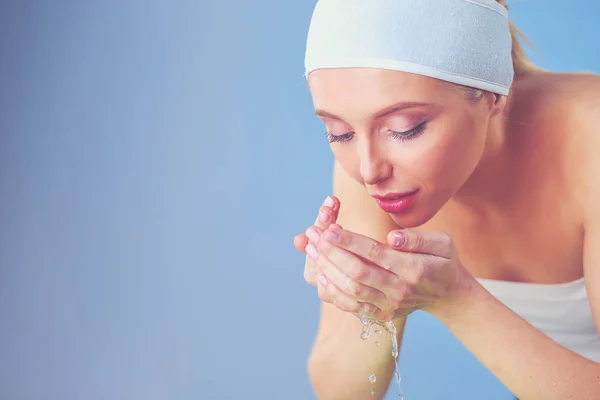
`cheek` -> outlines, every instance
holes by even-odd
[[[408,160],[411,170],[415,172],[415,177],[431,190],[449,195],[460,187],[472,172],[480,159],[482,151],[482,140],[472,124],[461,124],[460,128],[446,129],[441,132],[437,132],[430,135],[425,134],[421,139],[421,143],[418,150],[413,152]]]

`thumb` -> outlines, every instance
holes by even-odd
[[[454,245],[449,235],[442,232],[419,232],[406,229],[391,231],[388,235],[387,240],[389,245],[398,250],[407,252],[425,254],[446,258],[452,258],[454,254]]]

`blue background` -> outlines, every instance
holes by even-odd
[[[312,115],[312,105],[303,75],[303,45],[314,1],[205,1],[2,1],[0,5],[0,398],[9,400],[314,399],[304,367],[317,326],[319,305],[315,290],[302,281],[303,257],[292,247],[293,236],[311,224],[323,199],[330,192],[332,158],[321,123]],[[406,399],[509,399],[510,394],[436,319],[418,312],[409,319],[400,365]],[[599,6],[595,0],[523,1],[510,2],[512,19],[528,34],[542,56],[534,59],[545,68],[556,71],[586,70],[600,73]],[[395,398],[398,389],[393,385],[388,398]]]

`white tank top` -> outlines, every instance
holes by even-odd
[[[513,311],[558,343],[567,348],[593,361],[600,362],[600,338],[594,323],[585,285],[584,277],[572,282],[560,284],[538,284],[481,279],[477,279],[491,294]]]

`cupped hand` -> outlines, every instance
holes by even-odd
[[[324,231],[332,225],[336,223],[340,207],[340,203],[339,199],[333,196],[328,196],[320,208],[315,223],[304,232],[297,235],[294,239],[294,246],[303,253],[307,255],[307,247],[309,252],[313,252],[320,235]],[[310,257],[306,257],[304,272],[304,278],[306,282],[313,286],[317,286],[317,269],[315,263]],[[341,228],[338,224],[335,226]]]
[[[451,239],[447,234],[439,232],[418,232],[406,229],[389,232],[387,243],[382,243],[368,237],[345,230],[338,226],[332,225],[321,234],[314,251],[306,251],[312,260],[318,273],[317,279],[320,283],[319,297],[324,301],[332,302],[340,309],[357,314],[364,313],[373,318],[386,321],[395,318],[405,316],[419,309],[432,313],[454,307],[460,304],[474,279],[459,261],[455,247]]]

